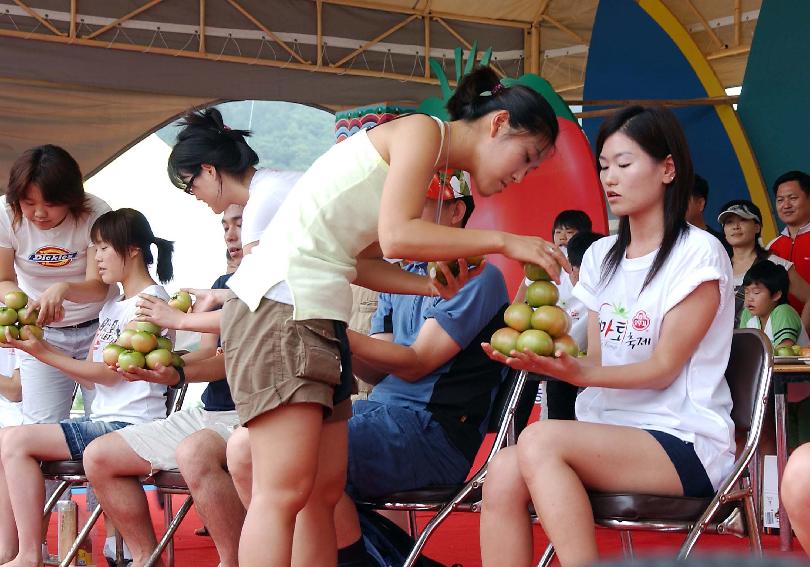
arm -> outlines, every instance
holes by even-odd
[[[349,336],[353,355],[365,361],[370,367],[386,374],[391,374],[410,382],[416,382],[461,352],[461,347],[446,333],[435,319],[428,319],[423,324],[412,346],[407,346],[351,332]]]
[[[187,383],[199,383],[219,381],[226,377],[224,355],[216,355],[204,359],[191,361],[184,367],[184,371]],[[178,384],[180,377],[175,368],[160,366],[154,370],[134,368],[127,372],[119,371],[122,378],[128,381],[143,381],[172,386]],[[189,360],[185,356],[183,360]]]
[[[15,369],[10,377],[0,376],[0,395],[12,402],[20,402],[22,399],[21,383],[19,369]]]
[[[59,370],[66,374],[83,386],[91,387],[95,384],[101,384],[107,386],[112,386],[122,381],[116,371],[102,362],[92,362],[92,348],[88,354],[86,360],[76,360],[67,355],[45,342],[34,338],[23,341],[14,339],[7,333],[5,346],[21,350],[30,354],[42,362]],[[94,338],[93,345],[98,337]]]
[[[18,286],[16,274],[14,266],[14,257],[15,251],[11,248],[0,248],[0,299],[8,293],[12,291],[20,291]]]
[[[209,333],[203,333],[200,340],[200,347],[195,351],[184,355],[183,358],[187,363],[206,359],[211,357],[216,356],[217,351],[218,335]]]
[[[390,258],[408,258],[416,260],[452,260],[480,254],[500,253],[521,262],[532,262],[540,265],[558,282],[561,266],[570,272],[570,264],[560,250],[541,238],[519,236],[494,230],[462,229],[443,226],[421,219],[425,196],[425,191],[434,173],[434,160],[439,147],[439,133],[434,120],[426,117],[422,120],[413,118],[401,121],[395,133],[388,136],[389,171],[386,177],[381,202],[378,226],[379,241],[384,255]]]
[[[86,276],[84,281],[78,282],[61,282],[50,286],[41,296],[31,303],[32,308],[40,308],[40,314],[37,322],[40,326],[64,319],[63,301],[67,300],[77,303],[85,303],[100,302],[106,299],[110,287],[100,279],[95,259],[95,246],[90,246],[87,250]]]
[[[378,369],[359,357],[352,353],[352,368],[354,376],[368,384],[374,385],[380,382],[388,373]],[[393,333],[378,333],[369,337],[381,341],[393,342]],[[349,330],[350,343],[353,339],[351,337],[352,334],[357,334],[363,337],[370,338],[354,331]]]
[[[137,320],[151,322],[163,328],[214,334],[218,335],[220,331],[221,311],[196,312],[192,311],[186,313],[171,307],[163,300],[154,296],[146,294],[139,295]]]
[[[675,380],[707,332],[720,304],[719,283],[715,280],[702,283],[685,298],[668,312],[663,319],[659,340],[650,358],[642,362],[623,365],[601,366],[601,350],[597,325],[589,318],[588,355],[584,360],[571,357],[562,353],[559,358],[541,357],[529,352],[523,353],[513,352],[513,356],[506,357],[492,350],[488,344],[484,347],[491,358],[515,368],[528,370],[537,374],[553,376],[575,385],[584,387],[593,386],[630,389],[664,389]]]

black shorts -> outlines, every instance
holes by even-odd
[[[679,476],[683,489],[684,496],[701,498],[713,496],[716,492],[713,487],[704,467],[696,454],[693,444],[682,440],[670,434],[655,430],[645,430],[655,438],[667,453]]]

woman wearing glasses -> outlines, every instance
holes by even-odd
[[[763,260],[769,260],[784,267],[788,273],[790,284],[790,293],[805,305],[800,315],[805,329],[810,328],[810,284],[800,276],[792,263],[771,253],[760,244],[762,221],[760,209],[751,201],[743,199],[730,201],[723,206],[718,218],[731,251],[731,258],[734,276],[735,302],[735,328],[739,321],[740,314],[743,308],[744,294],[742,284],[744,275],[756,263]]]
[[[85,358],[97,329],[99,312],[104,302],[118,292],[101,281],[94,258],[95,250],[90,238],[90,228],[98,217],[111,209],[103,200],[85,193],[79,165],[67,151],[54,145],[44,145],[27,150],[12,164],[6,193],[0,201],[0,300],[9,292],[21,290],[29,296],[29,309],[40,309],[38,324],[45,327],[45,340],[75,358]],[[68,417],[71,406],[75,382],[59,371],[20,351],[19,356],[23,397],[22,408],[25,423],[55,423]],[[90,400],[85,396],[85,408],[89,410]]]

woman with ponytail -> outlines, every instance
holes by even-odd
[[[21,290],[29,296],[28,309],[39,309],[38,325],[44,326],[46,341],[76,358],[86,357],[98,325],[99,311],[106,300],[117,293],[101,280],[93,260],[95,250],[89,235],[91,226],[100,215],[111,209],[104,201],[85,192],[79,165],[67,151],[55,145],[44,145],[27,150],[12,165],[5,194],[0,201],[0,301],[10,292]],[[24,423],[56,423],[69,416],[75,384],[70,377],[24,353],[19,353]],[[90,408],[91,394],[85,390],[85,408]]]
[[[327,151],[298,181],[228,284],[235,296],[226,301],[222,311],[222,335],[228,381],[242,425],[247,425],[249,435],[239,435],[228,455],[251,455],[253,476],[251,499],[240,542],[240,565],[327,565],[337,561],[333,509],[343,493],[347,460],[347,424],[352,377],[346,326],[352,306],[351,283],[385,292],[450,297],[484,266],[469,271],[465,262],[458,277],[453,277],[446,265],[447,285],[425,276],[404,272],[383,257],[446,261],[482,254],[503,254],[518,261],[540,263],[555,279],[567,261],[558,249],[542,239],[489,230],[448,228],[422,219],[426,190],[437,171],[460,169],[470,173],[482,197],[497,194],[535,169],[553,148],[558,131],[555,113],[542,96],[523,86],[504,87],[490,68],[479,68],[463,78],[448,105],[450,123],[425,115],[407,116],[358,133]],[[211,195],[227,194],[227,179],[179,164],[170,166],[170,174],[179,186],[207,201]],[[231,470],[237,478],[247,472]]]
[[[724,374],[730,353],[734,315],[733,271],[722,244],[710,234],[686,223],[685,216],[693,184],[693,168],[684,133],[674,114],[664,108],[630,106],[604,119],[596,143],[597,166],[608,203],[619,220],[619,234],[596,241],[585,253],[574,294],[588,309],[588,355],[578,359],[558,351],[555,358],[514,351],[507,357],[484,345],[490,357],[511,367],[557,378],[583,389],[576,401],[576,421],[549,420],[529,425],[514,446],[500,451],[490,466],[484,486],[481,526],[482,565],[533,566],[532,529],[527,506],[531,501],[563,567],[578,567],[598,561],[594,520],[587,492],[624,492],[704,498],[712,496],[733,465],[735,448],[734,425],[730,416],[732,400]]]
[[[139,294],[148,294],[164,300],[169,299],[166,291],[151,278],[148,268],[154,261],[152,246],[157,250],[157,273],[160,281],[166,284],[172,277],[172,243],[154,236],[146,218],[136,210],[124,208],[101,215],[92,226],[89,235],[95,251],[94,261],[103,283],[116,289],[121,284],[124,293],[107,301],[99,312],[100,323],[86,360],[77,360],[50,344],[33,336],[26,340],[16,340],[7,333],[4,346],[18,349],[55,368],[82,385],[96,390],[90,418],[66,419],[57,424],[33,424],[0,430],[0,452],[2,459],[0,470],[0,561],[14,565],[41,565],[41,529],[44,493],[39,461],[80,460],[85,449],[95,438],[130,425],[165,418],[165,386],[141,381],[129,382],[117,369],[104,363],[102,353],[135,318]]]

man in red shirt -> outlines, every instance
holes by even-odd
[[[768,250],[777,255],[794,263],[798,274],[806,280],[810,281],[810,175],[804,172],[794,170],[781,175],[773,184],[777,214],[780,220],[786,225],[782,233],[767,246]],[[790,303],[797,311],[801,312],[803,305],[791,294],[789,298]]]

